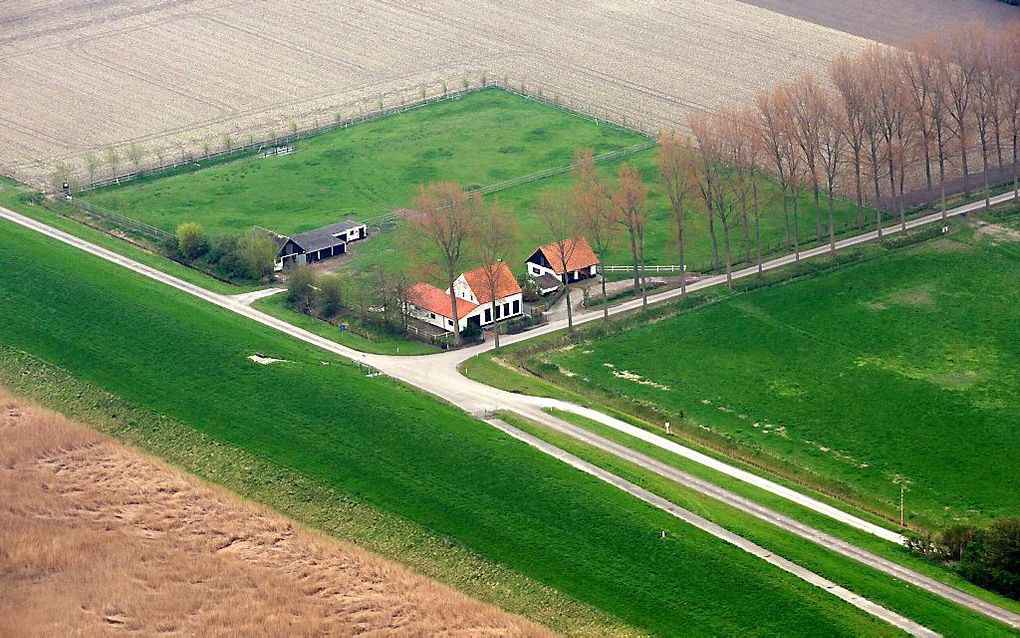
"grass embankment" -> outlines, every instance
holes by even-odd
[[[545,393],[554,385],[664,420],[685,424],[686,434],[698,440],[716,440],[772,464],[796,469],[800,477],[828,488],[847,486],[849,496],[892,516],[899,502],[898,479],[907,480],[907,517],[920,526],[936,526],[955,519],[982,523],[995,516],[1016,514],[1016,459],[1020,453],[1020,441],[1011,425],[1020,401],[1020,382],[1015,374],[1020,336],[1017,243],[973,234],[968,228],[949,237],[891,252],[829,272],[733,297],[566,350],[531,355],[526,366],[543,377],[542,383],[519,381]],[[514,374],[489,364],[483,374],[498,382]]]
[[[178,263],[150,250],[58,214],[29,202],[26,197],[32,193],[29,188],[11,179],[0,176],[0,205],[60,230],[189,282],[221,294],[239,294],[259,289],[258,285],[237,285],[222,281],[197,270]]]
[[[914,620],[944,635],[968,636],[975,635],[1013,635],[1007,626],[953,604],[935,595],[924,592],[842,556],[813,544],[695,491],[684,487],[613,455],[515,415],[503,415],[508,422],[577,456],[609,471],[730,530],[889,609]],[[570,421],[580,420],[572,415]]]
[[[384,377],[368,379],[355,366],[193,298],[5,222],[0,225],[0,267],[19,274],[0,286],[0,342],[4,343],[5,383],[65,409],[99,412],[113,430],[212,478],[222,476],[248,496],[261,497],[315,526],[359,529],[373,548],[434,572],[461,577],[469,592],[562,630],[587,633],[628,626],[655,633],[889,634],[892,628],[594,479],[578,473],[447,406]],[[246,359],[257,350],[287,361],[263,367]],[[20,363],[20,350],[46,363],[44,376]],[[657,537],[660,529],[670,530],[667,543]]]
[[[311,316],[297,312],[288,305],[285,292],[273,296],[261,299],[253,303],[253,307],[299,327],[351,348],[364,352],[391,355],[414,355],[431,354],[441,351],[435,346],[389,334],[369,324],[346,318],[342,320],[350,326],[347,330],[341,331],[338,326]]]

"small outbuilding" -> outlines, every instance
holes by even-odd
[[[569,284],[595,276],[600,262],[586,239],[582,235],[566,240],[565,249],[568,258],[565,269],[558,244],[554,243],[539,248],[526,261],[527,272],[536,283],[541,293],[545,294],[554,290],[561,284]]]

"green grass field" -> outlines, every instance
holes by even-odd
[[[153,178],[111,186],[84,195],[88,201],[171,231],[182,221],[199,221],[210,233],[241,232],[256,224],[290,234],[329,224],[348,214],[364,220],[408,205],[419,183],[452,179],[468,187],[484,186],[569,164],[576,147],[593,147],[596,153],[612,151],[643,142],[645,138],[610,125],[597,123],[495,88],[343,129],[338,129],[294,143],[297,151],[290,155],[260,160],[254,153],[238,159],[171,176]]]
[[[552,370],[547,378],[570,385],[581,383],[604,396],[658,406],[675,417],[682,413],[692,428],[707,428],[733,442],[812,475],[853,487],[857,493],[891,514],[899,503],[899,480],[907,481],[906,511],[921,526],[965,519],[982,523],[993,517],[1020,513],[1016,499],[1020,435],[1014,426],[1020,403],[1020,287],[1020,245],[977,237],[968,228],[947,238],[896,251],[834,271],[747,293],[680,315],[542,358],[577,377],[566,377]]]
[[[299,141],[296,154],[263,160],[252,155],[183,173],[106,187],[83,195],[85,200],[170,231],[183,221],[198,221],[212,234],[243,231],[255,223],[287,234],[320,226],[349,214],[364,219],[408,206],[419,183],[449,179],[473,188],[569,164],[575,150],[589,146],[597,154],[630,146],[648,139],[606,124],[601,124],[501,90],[493,89]],[[677,264],[678,259],[667,200],[657,187],[656,149],[649,149],[600,167],[611,182],[621,161],[636,164],[650,187],[645,259],[651,264]],[[524,273],[523,261],[538,246],[552,241],[537,215],[538,194],[546,189],[568,190],[572,179],[566,173],[490,194],[512,208],[520,221],[521,235],[510,260],[515,270]],[[375,265],[407,267],[411,260],[409,228],[402,222],[352,247],[355,257],[341,268],[363,271]],[[689,270],[701,271],[711,266],[711,246],[705,214],[693,209],[687,216]],[[775,185],[763,179],[759,194],[770,212],[762,221],[762,240],[767,250],[776,250],[783,237],[782,205]],[[807,193],[801,197],[798,217],[801,241],[808,242],[815,233],[813,206]],[[607,262],[621,266],[630,262],[627,234],[621,227],[615,232]],[[856,213],[851,203],[836,201],[837,229],[849,233]],[[742,260],[742,229],[733,229],[734,262]],[[479,265],[469,254],[465,269]]]
[[[191,450],[191,463],[214,465],[236,457],[220,450],[234,450],[253,459],[251,482],[271,476],[296,476],[305,484],[338,492],[368,510],[400,520],[445,541],[452,552],[465,551],[485,562],[558,592],[557,596],[518,602],[511,608],[532,610],[547,623],[568,627],[576,620],[551,616],[542,608],[571,600],[605,612],[621,623],[657,634],[706,633],[812,634],[892,634],[892,629],[819,591],[555,461],[437,401],[382,377],[368,378],[354,366],[178,292],[7,223],[0,223],[0,267],[14,274],[0,285],[0,341],[8,354],[23,351],[130,406],[146,409],[215,443],[208,448]],[[276,498],[296,509],[315,507],[306,490],[283,483]],[[245,357],[259,351],[287,362],[258,366]],[[518,599],[494,585],[486,596],[500,603]],[[120,415],[123,432],[141,428],[130,412]],[[145,431],[157,440],[168,435],[157,428]],[[661,528],[671,531],[667,543],[658,539]]]

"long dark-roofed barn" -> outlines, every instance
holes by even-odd
[[[275,267],[278,272],[287,266],[309,264],[328,258],[346,253],[348,242],[364,239],[367,235],[367,226],[363,223],[343,221],[289,237],[273,233],[274,238],[279,248]]]

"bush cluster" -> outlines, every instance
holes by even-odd
[[[170,258],[215,274],[227,280],[245,282],[259,282],[272,277],[278,249],[276,243],[268,233],[254,228],[240,235],[229,235],[210,239],[199,224],[191,222],[178,225],[174,235],[162,249]]]
[[[940,561],[953,566],[966,579],[978,585],[1020,601],[1020,518],[1010,517],[997,520],[986,529],[964,524],[951,526],[943,531],[937,540],[929,538],[912,538],[907,545],[912,551],[927,558]]]

